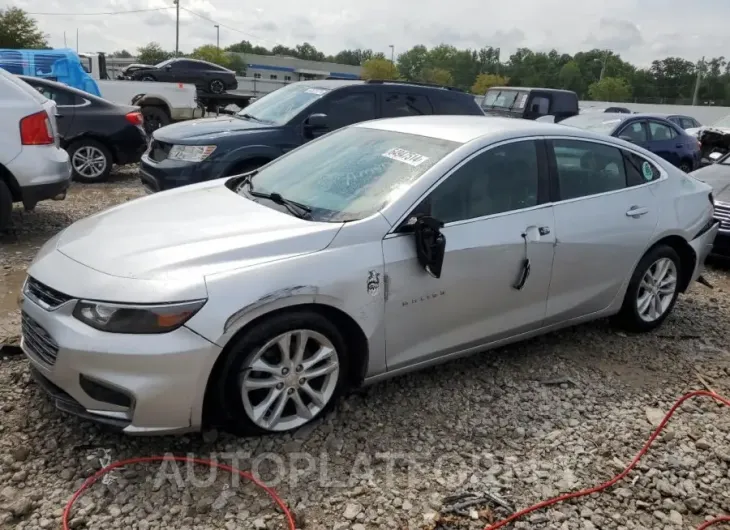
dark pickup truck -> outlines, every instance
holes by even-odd
[[[545,116],[553,116],[556,123],[579,113],[578,94],[572,91],[546,88],[512,87],[493,87],[488,89],[481,104],[482,111],[488,116],[498,116],[520,118],[533,120]]]

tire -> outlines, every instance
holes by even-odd
[[[312,311],[296,311],[278,314],[260,323],[233,342],[211,382],[215,394],[213,415],[221,427],[234,434],[242,436],[290,432],[310,423],[330,410],[345,389],[349,367],[347,345],[340,331],[324,316]],[[284,368],[280,368],[283,357],[276,341],[285,334],[291,333],[298,338],[302,331],[308,335],[303,361],[299,366],[286,362]],[[263,355],[271,367],[276,366],[276,375],[250,369],[252,364]],[[321,351],[322,347],[332,348],[332,354],[318,362],[314,362],[314,351]],[[333,370],[324,375],[316,376],[309,381],[306,376],[315,368]],[[266,423],[272,418],[277,405],[283,406],[279,422]],[[319,392],[322,401],[317,404],[305,386]],[[270,405],[262,409],[261,417],[254,417],[254,411],[268,400]],[[293,352],[300,339],[295,338],[290,341]],[[297,409],[294,399],[298,399],[303,407]],[[246,391],[244,384],[257,386]],[[300,410],[310,411],[299,416]]]
[[[632,332],[648,332],[660,326],[671,312],[677,300],[682,274],[681,261],[679,256],[674,249],[666,245],[659,245],[649,250],[640,261],[635,270],[629,283],[622,307],[614,320],[620,327]],[[644,282],[645,277],[652,272],[656,273],[658,264],[667,265],[668,269],[660,285],[666,285],[665,295],[659,298],[660,302],[658,306],[649,305],[647,311],[654,307],[659,309],[653,315],[640,310],[640,301],[647,293],[645,286],[650,286],[652,282]],[[670,277],[673,276],[673,291],[669,293]],[[650,295],[650,299],[658,299]]]
[[[225,84],[222,80],[218,79],[212,79],[208,84],[208,89],[211,93],[216,94],[222,94],[225,90]]]
[[[169,115],[163,108],[152,106],[144,106],[141,111],[144,118],[144,128],[148,135],[150,135],[156,130],[169,124],[172,121]]]
[[[690,173],[692,170],[692,165],[690,162],[686,161],[682,161],[679,166],[678,166],[680,170],[684,171],[686,173]]]
[[[143,81],[151,82],[155,82],[156,80],[156,78],[152,75],[146,74],[148,75],[141,76],[140,80]]]
[[[229,170],[225,176],[232,176],[244,174],[258,169],[269,162],[268,160],[258,159],[253,160],[245,161],[235,165],[232,169]]]
[[[0,233],[10,227],[13,202],[12,195],[6,183],[0,179]]]
[[[90,183],[107,181],[114,163],[112,155],[108,148],[100,142],[91,138],[83,138],[72,143],[67,149],[71,162],[73,173],[73,179],[80,182]],[[86,170],[82,169],[83,162],[92,160],[94,161]]]

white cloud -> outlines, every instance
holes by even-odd
[[[594,47],[609,48],[636,64],[646,65],[654,59],[672,55],[695,61],[704,56],[720,56],[730,48],[730,34],[726,29],[730,11],[730,3],[713,0],[697,0],[689,10],[686,0],[512,0],[497,2],[478,0],[400,0],[315,0],[306,4],[296,0],[251,0],[241,3],[234,0],[181,0],[181,6],[220,23],[221,46],[225,46],[246,39],[269,48],[276,44],[292,46],[306,40],[326,53],[335,53],[343,48],[364,47],[390,54],[389,45],[394,44],[397,54],[419,43],[431,46],[446,43],[461,47],[501,46],[503,60],[518,47],[574,53]],[[60,0],[18,0],[12,4],[32,12],[88,13],[169,7],[162,11],[109,16],[37,16],[41,29],[47,33],[53,46],[63,46],[65,30],[68,46],[75,47],[78,28],[80,49],[87,51],[134,50],[151,41],[159,42],[164,48],[173,49],[175,41],[175,10],[171,0],[77,0],[71,3]],[[216,41],[214,23],[181,9],[180,43],[183,52]]]

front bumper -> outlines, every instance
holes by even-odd
[[[152,193],[176,188],[205,181],[210,179],[212,169],[211,164],[204,163],[194,163],[168,159],[158,162],[151,160],[146,152],[142,157],[140,163],[140,177],[143,185],[147,191]]]
[[[179,433],[200,430],[204,395],[210,369],[221,349],[184,326],[170,333],[155,335],[130,335],[101,332],[82,323],[71,315],[76,299],[69,299],[51,311],[45,308],[25,290],[20,302],[23,321],[21,347],[30,362],[34,376],[44,390],[49,393],[59,409],[77,416],[117,428],[128,434],[151,435]]]
[[[710,228],[694,239],[690,243],[697,257],[697,259],[690,283],[697,280],[704,270],[706,258],[712,253],[714,243],[720,228],[720,223],[714,219]]]

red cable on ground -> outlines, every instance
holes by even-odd
[[[499,522],[487,527],[483,530],[496,530],[530,513],[571,499],[585,496],[605,490],[625,478],[645,454],[679,407],[689,399],[700,396],[710,397],[730,408],[730,400],[712,392],[706,391],[693,391],[680,398],[672,407],[648,440],[626,469],[616,476],[600,485],[560,496],[539,503],[519,511]],[[177,456],[154,456],[128,459],[114,463],[100,470],[88,479],[84,483],[74,494],[67,504],[62,517],[63,530],[69,530],[69,519],[71,510],[74,504],[83,493],[100,478],[113,469],[132,464],[168,461],[187,462],[218,468],[229,472],[238,474],[265,491],[282,510],[285,516],[290,530],[296,530],[296,525],[292,514],[284,502],[273,489],[265,485],[250,474],[239,469],[209,460]],[[721,522],[730,522],[730,516],[720,516],[699,526],[697,530],[704,530]]]
[[[642,448],[625,470],[606,482],[597,486],[566,494],[541,502],[517,512],[497,523],[488,526],[483,530],[496,530],[535,511],[572,499],[585,496],[605,490],[625,478],[646,453],[657,437],[663,430],[670,419],[678,408],[687,400],[699,396],[704,396],[713,398],[726,406],[730,407],[730,400],[708,391],[693,391],[683,396],[676,402],[665,416],[662,421]],[[730,522],[730,516],[722,516],[713,520],[704,523],[696,530],[703,530],[721,522]]]
[[[63,530],[69,530],[69,519],[72,507],[79,497],[92,485],[100,478],[113,469],[130,465],[144,463],[170,461],[183,462],[188,462],[207,466],[222,469],[232,474],[236,473],[265,491],[282,510],[287,521],[290,530],[296,530],[296,526],[293,515],[283,500],[277,495],[275,491],[258,480],[251,474],[228,465],[220,464],[214,461],[187,457],[168,455],[170,456],[157,456],[133,458],[117,462],[105,467],[86,480],[82,486],[77,490],[67,504],[63,513],[62,522]]]

